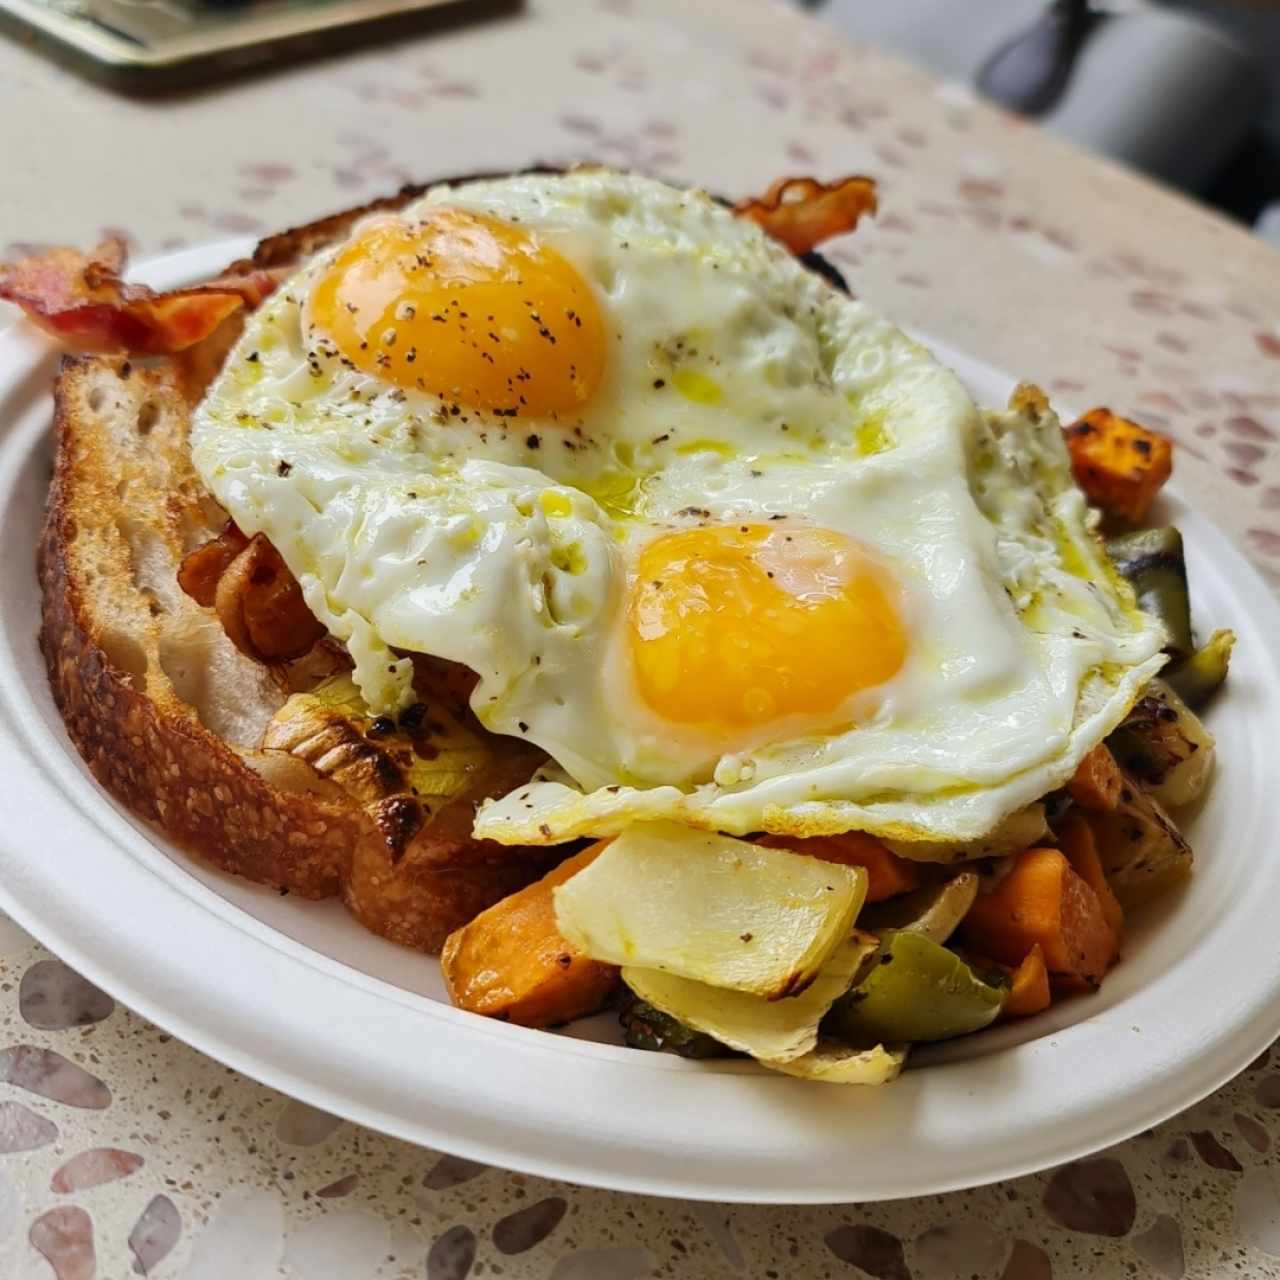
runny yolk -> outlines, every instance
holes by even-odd
[[[371,224],[338,253],[312,290],[312,322],[333,339],[342,355],[360,370],[401,387],[430,393],[453,405],[513,416],[544,416],[574,412],[589,399],[601,380],[605,358],[604,323],[590,286],[566,260],[527,229],[476,213],[440,206],[414,220],[388,219]]]
[[[884,572],[857,543],[839,533],[813,528],[780,529],[775,525],[706,526],[664,535],[649,543],[639,555],[628,601],[630,652],[639,689],[647,705],[667,722],[699,726],[725,737],[748,736],[771,722],[794,716],[822,719],[838,714],[853,695],[889,680],[904,663],[908,637]]]

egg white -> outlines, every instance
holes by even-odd
[[[609,337],[605,381],[577,418],[552,422],[460,411],[343,366],[312,322],[306,298],[332,251],[308,264],[255,315],[193,420],[196,469],[245,531],[267,533],[299,580],[310,608],[351,651],[357,682],[374,711],[395,711],[412,699],[410,661],[394,651],[429,653],[471,666],[480,676],[472,705],[487,728],[540,744],[562,772],[481,811],[477,832],[504,841],[535,843],[619,830],[632,820],[666,817],[728,831],[865,829],[937,839],[975,837],[1067,777],[1079,757],[1117,721],[1159,662],[1160,633],[1103,565],[1053,420],[1025,411],[983,419],[955,377],[891,325],[820,280],[759,231],[704,196],[629,175],[596,170],[437,187],[424,199],[516,221],[542,235],[596,289]],[[848,534],[870,550],[896,584],[910,637],[908,661],[896,677],[833,724],[776,723],[753,740],[732,742],[660,720],[637,695],[626,658],[624,601],[628,572],[640,547],[665,530],[745,521],[807,524]]]

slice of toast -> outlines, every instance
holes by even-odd
[[[260,747],[264,732],[289,695],[342,668],[344,657],[324,644],[289,669],[266,667],[236,650],[212,610],[197,604],[178,587],[176,572],[184,555],[219,532],[227,518],[191,468],[187,439],[190,411],[239,329],[231,320],[216,334],[183,356],[144,365],[118,357],[68,358],[55,392],[55,468],[37,563],[44,603],[39,637],[54,696],[73,742],[106,790],[178,845],[226,871],[310,898],[341,895],[360,923],[395,942],[436,953],[449,933],[489,905],[542,875],[565,852],[514,848],[471,838],[471,818],[479,799],[520,785],[538,763],[524,744],[479,734],[491,749],[465,790],[400,830],[389,829],[386,807],[370,806],[297,753]],[[349,226],[359,210],[265,241],[274,266],[314,250]],[[393,793],[398,767],[393,753],[363,739],[345,744],[346,758]],[[457,712],[457,691],[446,682],[418,691]]]

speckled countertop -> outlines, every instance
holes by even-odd
[[[144,103],[111,96],[9,43],[0,44],[0,252],[52,241],[88,244],[108,228],[122,230],[139,256],[236,233],[268,232],[433,174],[595,158],[740,194],[784,171],[871,171],[882,180],[882,216],[833,251],[860,293],[888,312],[1074,402],[1109,403],[1175,435],[1182,488],[1280,582],[1280,255],[1205,211],[1067,148],[878,52],[850,47],[789,10],[752,0],[539,0],[520,16],[179,97]],[[1049,1276],[1280,1276],[1280,1068],[1264,1059],[1192,1111],[1089,1161],[973,1192],[872,1206],[737,1209],[598,1192],[501,1172],[403,1145],[293,1103],[184,1047],[93,989],[14,926],[0,919],[0,1275],[18,1280],[122,1280],[134,1274],[185,1280],[462,1280],[469,1276],[628,1280],[659,1276],[1048,1280]]]

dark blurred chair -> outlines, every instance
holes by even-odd
[[[1035,117],[1046,129],[1185,189],[1202,193],[1240,150],[1266,102],[1267,82],[1262,62],[1213,23],[1171,9],[1135,3],[1092,6],[1082,0],[908,0],[815,0],[807,6],[854,38],[874,42]]]

